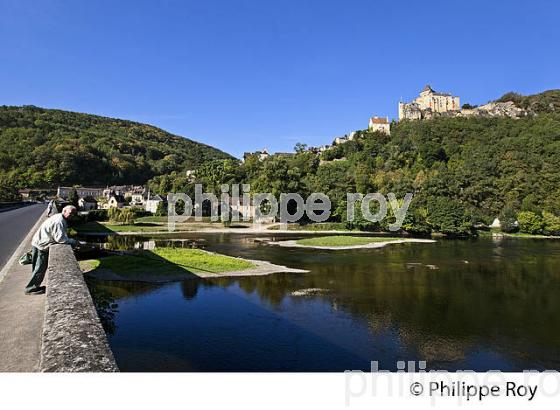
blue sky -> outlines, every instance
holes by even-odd
[[[174,133],[218,147],[234,155],[266,147],[272,151],[290,151],[296,142],[318,145],[332,141],[335,136],[366,127],[370,115],[397,117],[397,101],[412,99],[427,82],[437,89],[461,96],[461,103],[484,103],[512,90],[527,94],[560,87],[560,30],[558,26],[559,1],[366,1],[295,0],[113,1],[40,1],[0,0],[0,104],[16,105],[30,104],[135,120],[152,124]]]

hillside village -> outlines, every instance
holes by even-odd
[[[151,194],[150,191],[143,186],[127,185],[121,186],[110,186],[103,188],[81,187],[69,187],[59,186],[57,189],[56,197],[63,200],[70,200],[73,190],[80,200],[78,200],[79,210],[86,211],[100,209],[122,208],[126,206],[131,206],[141,208],[148,212],[156,213],[159,205],[166,201],[160,196]]]

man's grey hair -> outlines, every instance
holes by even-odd
[[[77,212],[77,208],[75,206],[71,205],[66,205],[62,210],[63,214],[65,212],[73,213]]]

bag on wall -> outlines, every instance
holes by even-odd
[[[32,263],[32,253],[30,252],[26,252],[25,254],[20,257],[19,262],[20,265],[27,265]]]

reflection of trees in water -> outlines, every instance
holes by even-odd
[[[93,287],[107,291],[116,299],[126,299],[153,292],[166,285],[165,283],[131,282],[133,281],[107,281],[92,279],[88,279],[90,290]]]
[[[214,283],[224,287],[230,286],[233,283],[237,282],[238,286],[248,294],[256,292],[262,300],[266,301],[273,306],[277,306],[281,304],[284,299],[293,291],[299,289],[293,278],[293,274],[286,274],[279,273],[270,275],[233,278],[213,279]]]
[[[136,244],[139,242],[147,241],[149,239],[136,236],[117,235],[107,236],[107,241],[105,245],[106,249],[113,250],[127,250],[134,249]]]
[[[560,347],[560,329],[557,313],[560,308],[559,283],[555,268],[559,261],[549,260],[551,255],[535,257],[533,251],[521,256],[504,251],[504,257],[498,261],[489,257],[480,258],[472,253],[470,263],[464,263],[466,257],[452,248],[452,255],[441,253],[438,259],[433,253],[428,259],[418,254],[418,260],[439,264],[439,270],[429,270],[425,265],[407,266],[410,256],[403,253],[385,253],[383,263],[370,265],[366,275],[357,268],[346,271],[339,266],[327,277],[334,278],[332,293],[320,297],[327,298],[336,293],[339,307],[359,318],[365,318],[375,332],[396,330],[400,340],[411,349],[417,350],[420,356],[430,362],[455,362],[463,359],[470,346],[477,345],[499,351],[519,363],[527,362],[522,358],[529,349],[532,363],[542,360],[549,362]]]
[[[560,262],[557,244],[521,242],[500,244],[500,258],[496,258],[495,250],[489,241],[448,241],[432,249],[427,246],[409,246],[372,252],[354,252],[327,256],[326,260],[314,266],[306,265],[314,271],[310,275],[278,274],[267,276],[216,280],[221,287],[235,283],[247,293],[257,293],[262,300],[276,306],[289,297],[290,303],[304,303],[310,298],[323,300],[336,309],[343,310],[369,326],[376,333],[393,333],[409,349],[432,364],[457,363],[466,357],[473,346],[493,350],[520,366],[524,363],[559,363],[554,357],[560,350],[560,321],[557,313],[560,309],[560,278],[556,270]],[[325,293],[304,297],[290,297],[292,291],[306,288],[329,289]],[[437,265],[438,269],[431,269],[426,265]],[[554,248],[542,250],[543,245]]]
[[[139,236],[125,235],[115,235],[111,236],[108,236],[103,244],[103,248],[111,250],[130,250],[138,248],[147,249],[152,249],[156,247],[193,248],[202,248],[205,244],[205,240],[200,238],[196,239],[190,238],[179,239],[163,238],[151,238]]]
[[[115,329],[116,331],[115,317],[118,312],[118,305],[115,301],[115,299],[111,293],[101,287],[96,286],[93,280],[86,278],[86,282],[90,291],[96,310],[104,330],[109,335],[114,335]]]
[[[195,298],[198,292],[198,288],[201,282],[197,279],[189,279],[191,280],[186,280],[182,281],[180,285],[182,294],[184,299],[187,300],[191,300]]]
[[[152,292],[163,286],[165,284],[154,284],[142,282],[106,281],[97,280],[86,276],[85,279],[104,330],[109,335],[113,335],[116,330],[115,318],[118,313],[118,304],[115,300],[121,300]]]

